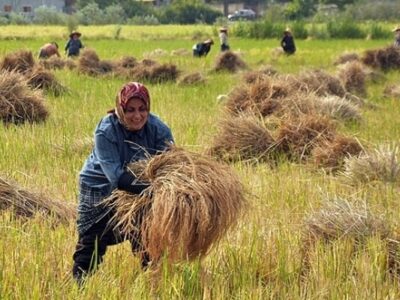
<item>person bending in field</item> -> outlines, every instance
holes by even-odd
[[[65,47],[65,51],[68,57],[74,57],[79,56],[80,52],[80,48],[81,49],[84,47],[80,39],[81,35],[81,33],[76,31],[73,31],[69,36],[70,38]]]
[[[199,43],[196,44],[192,47],[193,51],[193,56],[198,57],[207,56],[207,55],[211,49],[211,47],[214,43],[215,42],[211,39],[207,39],[206,41]]]
[[[40,48],[39,55],[39,59],[46,59],[54,55],[55,55],[60,58],[60,54],[58,50],[59,47],[57,43],[56,42],[52,42],[44,45]]]
[[[84,282],[84,278],[96,269],[101,262],[108,246],[118,244],[125,239],[118,229],[113,228],[107,225],[114,212],[101,203],[103,199],[109,196],[114,189],[119,189],[135,194],[141,194],[149,185],[144,182],[139,182],[126,168],[127,164],[145,158],[149,155],[156,155],[168,149],[169,145],[173,143],[173,138],[170,128],[157,117],[150,112],[150,96],[148,90],[143,84],[136,82],[129,82],[120,89],[116,98],[116,107],[103,117],[96,127],[94,135],[94,148],[86,160],[79,174],[79,197],[77,227],[79,236],[75,252],[73,256],[73,276],[80,285]],[[133,253],[139,254],[142,268],[146,268],[149,263],[149,256],[143,249],[140,235],[136,235],[130,242]],[[136,226],[140,227],[140,219]]]
[[[283,50],[286,54],[291,55],[295,53],[296,51],[295,42],[294,44],[294,39],[291,32],[289,28],[288,28],[284,31],[284,35],[281,41],[281,46]]]

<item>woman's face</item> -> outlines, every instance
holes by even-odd
[[[139,98],[133,98],[128,101],[128,102],[124,111],[125,116],[125,120],[127,128],[132,131],[137,131],[143,128],[148,118],[149,113],[145,104],[144,101]]]

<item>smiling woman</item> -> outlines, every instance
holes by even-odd
[[[103,199],[110,195],[114,189],[124,190],[130,193],[137,194],[143,193],[149,185],[136,179],[134,175],[125,169],[127,164],[166,151],[169,144],[173,143],[173,138],[170,129],[158,118],[150,113],[150,96],[148,90],[143,84],[136,82],[131,82],[124,85],[119,92],[116,99],[116,107],[100,121],[95,131],[95,144],[80,173],[79,192],[78,220],[77,222],[79,237],[74,256],[73,277],[81,284],[84,276],[93,271],[102,260],[108,246],[122,242],[125,238],[118,229],[109,228],[107,225],[114,213],[110,208],[102,203]],[[149,262],[147,254],[143,251],[140,235],[130,238],[133,253],[140,252],[142,267],[146,267]]]

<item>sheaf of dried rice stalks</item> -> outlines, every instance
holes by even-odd
[[[41,122],[46,120],[49,114],[49,113],[44,103],[43,93],[39,90],[33,90],[28,86],[28,82],[23,75],[15,71],[10,72],[3,69],[0,73],[0,119],[5,123],[9,123],[18,124],[26,122]]]
[[[367,73],[364,66],[361,62],[357,61],[352,61],[354,62],[349,62],[341,66],[339,70],[339,77],[342,81],[347,91],[365,97],[367,93],[366,89],[366,85]]]
[[[54,69],[54,70],[58,69],[62,69],[65,67],[66,63],[64,59],[56,56],[53,56],[47,59],[43,59],[39,61],[39,65],[43,66],[46,69],[50,70]]]
[[[52,92],[56,97],[67,91],[66,87],[65,87],[59,82],[55,76],[51,71],[47,70],[40,66],[35,66],[31,72],[24,74],[28,81],[28,85],[35,89],[42,89],[46,91]]]
[[[345,121],[353,121],[357,122],[361,121],[362,117],[361,118],[361,113],[358,107],[345,98],[340,97],[333,95],[329,95],[324,97],[319,97],[315,102],[316,111],[322,115],[331,117],[331,118],[340,120]]]
[[[302,160],[308,157],[311,153],[312,149],[322,142],[325,141],[334,139],[336,135],[336,127],[334,123],[328,119],[317,115],[306,115],[300,118],[289,118],[284,121],[278,129],[276,140],[278,145],[278,149],[286,154],[290,159]]]
[[[35,62],[31,51],[25,50],[20,50],[15,52],[7,54],[3,59],[0,65],[0,70],[15,71],[21,73],[23,73],[30,72],[33,68],[35,66]]]
[[[348,52],[350,53],[344,53],[342,54],[335,60],[334,65],[339,65],[344,64],[348,62],[359,61],[360,59],[359,55],[358,54],[353,52]]]
[[[4,178],[0,177],[0,210],[10,210],[18,217],[31,218],[37,214],[50,215],[54,217],[57,223],[58,222],[67,224],[76,220],[76,209],[75,205],[65,202],[50,199],[45,195],[29,191],[20,187],[16,184]]]
[[[108,73],[111,73],[114,69],[114,62],[103,60],[105,61],[101,61],[94,49],[85,49],[79,57],[78,64],[78,71],[91,76],[96,76]]]
[[[225,117],[219,122],[218,131],[211,143],[211,147],[207,150],[209,154],[220,158],[227,161],[244,160],[261,160],[268,159],[274,152],[276,144],[274,139],[269,131],[266,127],[261,118],[255,115],[247,114],[234,117]]]
[[[326,201],[321,209],[308,215],[304,222],[304,229],[303,234],[307,239],[316,240],[320,239],[327,242],[337,240],[343,238],[354,238],[357,242],[362,243],[367,238],[377,235],[382,238],[389,237],[389,229],[382,218],[373,215],[365,203],[351,203],[345,199],[337,197]]]
[[[399,99],[400,97],[400,85],[390,85],[386,87],[385,86],[384,92],[383,92],[386,97],[390,97]]]
[[[343,176],[351,182],[358,183],[356,182],[364,183],[377,181],[399,183],[400,181],[400,164],[398,157],[399,147],[396,145],[382,145],[372,151],[369,151],[359,156],[346,158],[344,166]]]
[[[303,266],[308,270],[310,253],[315,248],[315,244],[319,241],[326,243],[331,243],[340,240],[351,240],[355,242],[354,252],[365,246],[369,238],[377,238],[385,244],[387,262],[386,267],[389,274],[399,279],[400,273],[400,242],[392,231],[390,226],[383,216],[374,214],[370,209],[365,201],[357,201],[349,202],[348,200],[338,197],[334,197],[330,199],[327,199],[321,209],[314,211],[307,216],[304,221],[302,233],[303,247],[302,245],[303,257]]]
[[[206,78],[200,73],[198,72],[194,72],[185,75],[179,78],[178,79],[177,83],[179,84],[177,85],[188,85],[199,84],[203,84],[206,82]]]
[[[246,69],[247,67],[246,63],[241,59],[239,55],[236,54],[231,51],[225,51],[217,57],[215,65],[215,69],[217,72],[220,71],[226,71],[234,73],[241,69]]]
[[[288,85],[283,81],[268,77],[260,80],[257,80],[249,84],[237,86],[228,96],[228,100],[225,105],[226,109],[234,115],[240,113],[246,112],[261,113],[261,115],[266,116],[272,114],[281,108],[280,100],[288,96],[290,92]]]
[[[143,161],[129,165],[130,170],[142,181],[149,182],[151,186],[140,195],[129,195],[122,191],[115,192],[105,201],[116,210],[114,225],[122,227],[124,233],[128,235],[140,229],[145,249],[153,260],[157,260],[166,254],[170,261],[190,260],[205,256],[213,245],[224,236],[228,229],[236,223],[246,203],[242,186],[238,178],[228,166],[217,162],[208,157],[173,147],[171,150],[151,158],[147,161]],[[139,212],[144,214],[140,228],[136,227],[135,218]]]
[[[308,93],[313,92],[320,96],[335,95],[341,97],[345,96],[346,91],[343,85],[339,79],[332,75],[322,70],[310,70],[306,71],[302,71],[299,75],[295,76],[294,75],[286,76],[286,80],[291,86],[294,90],[298,92],[299,90]]]
[[[364,151],[364,149],[360,142],[356,138],[337,135],[333,140],[329,141],[329,140],[322,143],[313,149],[312,154],[314,161],[317,166],[322,167],[328,170],[333,172],[337,171],[343,167],[345,158],[353,156],[357,156]]]

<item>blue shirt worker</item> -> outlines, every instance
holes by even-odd
[[[79,285],[83,283],[85,276],[93,272],[101,262],[108,246],[122,242],[125,238],[117,229],[108,227],[108,222],[113,216],[112,211],[102,203],[103,199],[109,196],[114,189],[119,189],[135,194],[140,194],[150,185],[146,183],[137,181],[133,174],[125,169],[128,163],[161,153],[168,149],[169,145],[173,143],[173,138],[170,128],[157,117],[150,113],[150,96],[148,90],[143,84],[136,82],[131,82],[124,85],[119,92],[116,99],[116,107],[100,121],[95,130],[94,137],[94,148],[86,160],[79,175],[79,197],[77,227],[79,236],[74,255],[73,276]],[[149,256],[143,249],[140,236],[136,235],[131,240],[132,252],[140,255],[142,267],[146,268],[149,263]],[[137,220],[139,227],[141,221]]]
[[[206,41],[199,43],[195,44],[192,49],[193,51],[193,56],[198,57],[207,56],[207,55],[211,49],[211,47],[214,43],[215,42],[211,39],[207,39]]]
[[[286,28],[285,32],[284,30],[284,35],[281,41],[281,46],[284,52],[289,55],[294,54],[296,51],[295,42],[294,44],[294,39],[291,32],[289,28]]]
[[[81,33],[76,31],[73,31],[69,36],[70,38],[67,43],[65,47],[65,51],[68,57],[72,57],[79,56],[80,52],[80,49],[84,48],[84,47],[80,39],[81,35]]]

